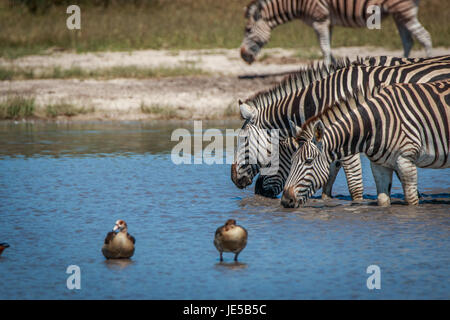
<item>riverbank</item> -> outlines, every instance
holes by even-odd
[[[237,49],[195,50],[147,50],[128,52],[111,52],[78,54],[67,52],[22,57],[13,60],[0,58],[0,108],[0,118],[14,120],[27,119],[74,120],[136,120],[159,119],[220,119],[235,118],[239,116],[237,104],[238,99],[244,99],[259,91],[275,85],[285,74],[299,69],[314,61],[302,57],[297,50],[279,49],[264,49],[258,60],[252,66],[242,62]],[[333,48],[334,56],[354,59],[358,56],[379,55],[402,56],[401,50],[387,50],[382,48],[360,47]],[[450,54],[450,48],[434,48],[433,55]],[[423,50],[413,51],[412,56],[424,56]]]

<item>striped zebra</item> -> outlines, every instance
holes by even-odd
[[[257,164],[250,164],[248,160],[256,149],[254,145],[259,144],[270,153],[269,129],[279,128],[281,140],[287,138],[290,134],[289,119],[300,125],[310,118],[318,114],[326,106],[353,93],[359,87],[368,87],[372,88],[382,83],[409,82],[426,82],[450,78],[450,55],[426,60],[420,63],[389,67],[351,65],[346,68],[339,69],[320,81],[310,82],[303,80],[308,76],[308,71],[302,71],[290,76],[275,87],[265,92],[260,93],[240,104],[241,116],[246,120],[240,134],[247,136],[246,142],[238,145],[231,171],[231,179],[240,189],[250,185],[261,167],[266,166],[270,159],[262,159],[261,155],[252,157],[259,160]],[[277,173],[269,176],[259,176],[255,186],[255,192],[264,196],[273,197],[277,196],[282,190],[290,169],[290,157],[296,149],[295,142],[287,140],[288,148],[281,142],[279,148],[279,169]],[[350,193],[355,200],[362,198],[362,176],[359,156],[354,156],[349,159],[335,163],[330,174],[330,178],[323,190],[323,197],[331,197],[332,184],[342,163],[346,174]],[[309,74],[314,72],[309,69]]]
[[[291,164],[291,157],[298,148],[296,140],[292,138],[281,139],[279,146],[279,169],[277,173],[273,175],[260,175],[255,184],[255,193],[268,197],[276,197],[282,190],[290,170]],[[428,69],[417,68],[414,70],[407,70],[411,78],[407,80],[401,80],[396,82],[431,82],[450,78],[449,66],[440,64],[436,66],[433,62],[450,62],[450,55],[433,58],[423,59],[415,59],[395,58],[377,57],[361,60],[370,65],[376,61],[394,66],[400,63],[409,63],[412,61],[418,61],[422,63],[433,63],[428,65]],[[343,162],[350,166],[350,172],[353,167],[358,165],[356,156],[349,159],[344,159],[344,161],[337,161],[330,166],[330,175],[326,183],[323,188],[322,198],[331,197],[332,191],[332,186],[340,169]],[[386,80],[396,73],[396,69],[391,69],[390,75],[384,75],[384,83],[389,83],[393,80]],[[266,112],[266,116],[277,116],[275,109],[270,112]],[[377,165],[371,162],[372,171],[378,170]],[[376,81],[373,85],[382,83],[382,81]],[[345,96],[340,96],[341,100]],[[350,87],[349,92],[353,89]],[[318,100],[319,96],[315,98]],[[361,82],[359,85],[363,85]]]
[[[329,165],[337,159],[358,153],[365,153],[367,157],[381,169],[374,173],[378,196],[378,205],[389,205],[392,173],[396,172],[402,184],[406,202],[411,205],[418,205],[417,180],[417,167],[438,169],[450,167],[450,80],[428,83],[401,83],[375,89],[373,93],[360,93],[324,109],[322,113],[308,120],[301,128],[295,125],[296,139],[300,146],[292,158],[292,167],[285,185],[281,202],[284,207],[295,207],[305,203],[314,192],[322,186],[327,178]]]
[[[253,179],[259,172],[261,167],[266,167],[270,166],[270,158],[272,147],[271,134],[270,129],[277,129],[281,126],[268,126],[262,127],[258,126],[253,117],[257,112],[246,107],[248,103],[253,103],[255,109],[259,107],[264,108],[271,104],[277,104],[281,102],[282,97],[286,97],[290,94],[295,94],[296,91],[306,87],[314,81],[322,79],[343,68],[357,65],[357,61],[353,63],[348,60],[339,60],[330,66],[322,64],[302,70],[289,76],[280,84],[268,91],[264,91],[257,94],[252,98],[247,100],[245,104],[240,101],[241,117],[246,120],[238,135],[238,144],[235,152],[234,161],[231,167],[231,179],[238,188],[244,188],[252,183]],[[358,200],[362,199],[362,174],[359,156],[357,161],[351,161],[356,164],[351,167],[343,166],[346,171],[350,194],[354,200]],[[282,130],[280,135],[283,139],[289,135],[289,130]],[[325,190],[330,190],[330,194],[325,196],[331,196],[331,186]],[[252,111],[246,115],[246,110]]]
[[[393,16],[401,38],[404,50],[404,56],[408,57],[413,44],[412,35],[424,46],[427,56],[431,55],[432,43],[430,35],[420,23],[417,18],[418,10],[418,0],[355,0],[351,1],[337,0],[257,0],[251,2],[246,8],[245,16],[247,20],[244,38],[240,50],[242,59],[251,64],[263,46],[269,41],[271,30],[279,25],[295,19],[300,19],[313,28],[317,34],[325,63],[331,63],[331,32],[334,25],[350,27],[365,27],[367,19],[371,14],[366,11],[370,6],[375,5],[380,8],[382,17],[389,14]]]

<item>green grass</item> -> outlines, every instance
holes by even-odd
[[[50,118],[55,118],[59,116],[73,117],[73,116],[91,113],[95,111],[96,110],[92,107],[89,108],[85,107],[79,107],[72,104],[62,102],[60,103],[46,105],[44,109],[45,111],[45,115]]]
[[[60,116],[71,117],[84,114],[92,113],[96,110],[92,107],[81,107],[65,102],[60,102],[43,106],[37,105],[34,97],[25,97],[16,95],[6,96],[4,100],[0,101],[0,120],[15,120],[24,119],[32,117],[43,118],[55,118]]]
[[[140,107],[142,113],[152,115],[157,118],[162,119],[163,119],[185,118],[178,112],[178,110],[173,107],[156,104],[147,105],[143,103],[142,102]]]
[[[96,51],[126,51],[138,49],[172,49],[176,55],[176,50],[187,49],[237,48],[242,40],[245,22],[243,15],[243,6],[250,1],[232,0],[223,1],[211,0],[159,0],[147,1],[137,0],[133,1],[111,0],[107,7],[100,5],[94,6],[88,1],[71,1],[80,4],[81,12],[81,30],[67,30],[66,25],[67,15],[65,11],[67,3],[61,0],[62,5],[55,5],[32,13],[25,5],[8,5],[23,0],[0,1],[0,56],[10,58],[37,53],[41,54],[56,50],[68,50],[77,52]],[[380,46],[401,49],[401,41],[392,18],[383,19],[381,30],[375,30],[335,27],[333,31],[332,46]],[[440,0],[420,0],[419,19],[432,36],[434,46],[450,47],[450,24],[448,18],[448,5]],[[267,47],[278,47],[303,49],[318,48],[318,42],[312,28],[298,20],[278,27],[274,29]]]
[[[167,67],[161,67],[151,68],[132,66],[118,66],[114,67],[93,69],[91,70],[78,67],[73,67],[66,69],[58,67],[40,70],[27,69],[15,67],[16,68],[0,67],[0,80],[12,80],[35,79],[69,79],[73,78],[82,79],[104,79],[127,78],[136,78],[140,79],[147,78],[158,78],[165,77],[186,76],[205,75],[209,73],[193,66],[185,66],[169,68]]]
[[[30,98],[18,96],[11,96],[0,102],[0,120],[6,120],[10,119],[15,120],[30,117],[34,115],[35,109],[35,98]]]

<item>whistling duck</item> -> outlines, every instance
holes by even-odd
[[[102,248],[102,252],[104,256],[108,259],[112,259],[129,258],[134,254],[135,247],[134,246],[135,242],[135,238],[127,233],[127,225],[125,221],[121,220],[117,220],[112,232],[109,232],[106,237]]]
[[[243,227],[236,225],[236,221],[233,219],[229,219],[223,226],[219,227],[216,231],[214,240],[214,244],[220,254],[220,261],[223,261],[223,252],[231,252],[235,253],[234,261],[237,261],[238,256],[240,252],[244,249],[247,243],[248,233]]]
[[[4,250],[5,249],[9,247],[9,244],[5,243],[0,243],[0,256]]]

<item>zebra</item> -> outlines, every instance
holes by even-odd
[[[324,109],[322,113],[304,123],[301,128],[292,123],[299,147],[292,159],[292,167],[285,185],[281,202],[284,207],[295,207],[305,203],[314,192],[323,185],[327,178],[329,164],[342,157],[362,152],[373,162],[379,165],[381,170],[374,172],[374,176],[378,195],[378,204],[384,206],[390,205],[390,191],[392,179],[392,172],[396,172],[402,184],[406,202],[411,205],[418,205],[417,180],[417,168],[450,168],[450,79],[427,83],[402,83],[378,87],[372,93],[362,90],[346,100],[342,100]]]
[[[367,86],[371,88],[382,83],[409,82],[425,82],[446,79],[450,78],[450,55],[426,60],[421,63],[403,65],[392,67],[371,67],[355,65],[340,69],[322,80],[314,82],[307,86],[302,86],[302,82],[305,71],[289,76],[277,86],[268,91],[260,93],[240,104],[241,116],[246,120],[242,129],[248,137],[246,143],[239,145],[235,154],[235,160],[231,168],[231,179],[239,188],[243,188],[251,184],[253,179],[259,171],[260,166],[268,163],[268,159],[252,156],[260,161],[257,165],[250,165],[248,161],[250,152],[250,146],[258,142],[267,150],[271,149],[266,129],[279,128],[281,139],[285,139],[291,134],[290,125],[285,123],[291,119],[299,125],[320,112],[322,108],[345,96],[351,95],[358,86]],[[279,155],[279,170],[276,174],[268,176],[260,176],[255,185],[255,193],[270,197],[276,197],[282,190],[290,169],[290,157],[296,149],[295,142],[290,141],[289,148],[285,151],[284,144],[280,142]],[[323,190],[322,198],[331,197],[331,188],[341,164],[345,164],[344,168],[349,184],[350,194],[357,200],[362,199],[362,176],[359,157],[355,156],[333,164],[329,179]],[[257,141],[251,138],[259,135],[266,137]],[[238,158],[236,154],[245,154]]]
[[[231,179],[238,188],[244,188],[252,183],[253,179],[259,172],[260,168],[270,166],[270,161],[269,157],[273,146],[271,142],[271,132],[265,128],[261,128],[253,123],[250,115],[245,113],[245,104],[240,101],[241,116],[246,120],[238,135],[238,143],[234,157],[234,161],[231,167]],[[247,102],[251,100],[255,103],[255,106],[265,106],[269,100],[273,103],[280,102],[279,98],[283,96],[287,96],[315,81],[330,75],[333,71],[358,64],[347,59],[345,60],[339,60],[330,67],[322,63],[314,67],[311,66],[287,77],[278,85],[267,92],[265,91],[256,94],[253,98],[247,99]],[[362,200],[362,174],[359,156],[352,157],[358,157],[357,161],[353,160],[357,165],[353,167],[343,166],[346,171],[350,194],[354,200]],[[278,128],[281,126],[273,126],[269,129]],[[323,197],[331,197],[331,193],[326,195]],[[285,130],[283,132],[283,137],[286,137]],[[331,191],[331,187],[325,189]],[[257,161],[250,161],[254,159]]]
[[[255,193],[268,197],[275,198],[282,190],[290,170],[292,156],[299,147],[295,139],[289,137],[280,141],[279,146],[279,171],[274,175],[260,175],[255,184]],[[441,65],[437,68],[433,63],[426,72],[416,70],[415,73],[419,72],[421,77],[416,77],[409,80],[401,80],[408,82],[430,82],[449,78],[450,74],[447,66]],[[423,59],[388,58],[384,57],[376,57],[362,60],[370,65],[376,61],[390,65],[395,65],[409,63],[416,61],[424,63],[439,62],[450,62],[450,55],[433,58]],[[323,188],[322,198],[331,197],[332,191],[332,186],[341,167],[343,161],[337,161],[330,166],[330,175],[327,181]],[[350,166],[350,172],[352,172],[352,167],[357,165],[355,157],[350,159],[344,159],[344,162]],[[376,164],[371,162],[372,171],[377,171]],[[271,112],[268,116],[275,116],[275,112]],[[413,74],[415,70],[407,71]]]
[[[404,56],[408,57],[413,44],[413,35],[425,49],[427,57],[431,56],[432,42],[430,34],[420,23],[417,18],[418,10],[418,0],[355,0],[351,1],[335,0],[254,0],[246,7],[245,16],[247,20],[244,37],[240,49],[242,59],[250,64],[254,61],[261,48],[269,41],[271,30],[279,25],[295,19],[301,19],[307,24],[313,27],[318,37],[319,43],[325,62],[330,63],[332,57],[330,44],[331,40],[332,26],[337,25],[351,27],[365,27],[368,16],[367,8],[373,5],[379,6],[382,16],[389,14],[393,16],[403,44]]]

